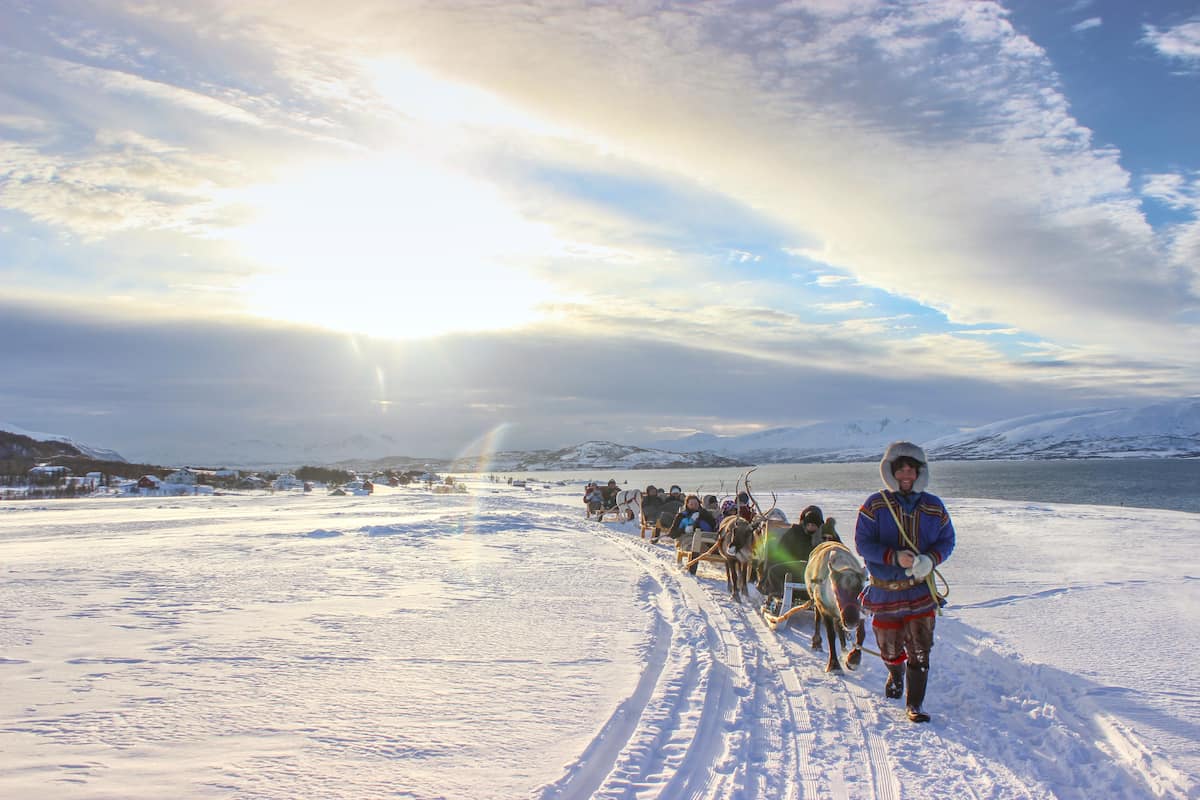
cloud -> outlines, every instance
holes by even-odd
[[[531,286],[516,331],[444,341],[452,363],[491,377],[491,366],[466,352],[469,343],[505,366],[525,358],[560,371],[565,389],[523,399],[491,384],[376,398],[370,408],[434,408],[469,390],[472,399],[455,418],[468,427],[498,408],[517,415],[540,403],[595,423],[603,400],[624,420],[676,411],[697,427],[721,417],[717,404],[672,391],[658,404],[597,393],[578,370],[538,342],[554,342],[607,368],[623,362],[595,343],[685,363],[688,378],[746,367],[755,380],[818,373],[833,392],[873,394],[860,375],[889,375],[898,361],[969,393],[1046,403],[1047,393],[1133,391],[1136,375],[1122,365],[1143,362],[1160,386],[1195,391],[1196,227],[1152,228],[1140,203],[1154,197],[1186,214],[1190,178],[1151,176],[1137,192],[1117,150],[1100,145],[1076,118],[1051,61],[997,3],[767,2],[734,12],[722,4],[662,4],[649,14],[637,4],[461,2],[420,6],[363,0],[346,14],[303,0],[280,7],[220,0],[180,9],[151,4],[89,12],[76,23],[54,18],[6,35],[0,89],[0,207],[34,222],[0,245],[22,255],[7,297],[47,298],[47,265],[69,265],[81,293],[168,299],[178,316],[248,312],[337,327],[430,315],[449,322],[476,317],[445,288],[456,277],[496,304],[505,304],[505,287]],[[782,404],[741,407],[737,392],[721,392],[732,425],[783,418]],[[984,323],[1062,348],[1048,356],[962,327]],[[302,336],[324,363],[343,338],[309,331]],[[825,324],[817,309],[872,309],[872,317]],[[242,320],[236,326],[302,359],[282,335],[257,333]],[[1029,364],[1073,360],[1089,365],[1056,373]],[[384,371],[393,386],[410,363]]]
[[[818,286],[827,287],[833,287],[854,282],[854,278],[850,276],[844,275],[823,274],[816,277],[813,282]]]
[[[1102,26],[1103,22],[1102,17],[1091,17],[1073,25],[1072,24],[1071,30],[1077,33]]]
[[[853,419],[884,413],[976,423],[1007,416],[1012,406],[1046,408],[1138,395],[1148,385],[1160,389],[1180,379],[1152,362],[1118,362],[1049,345],[1032,348],[1023,359],[1010,359],[990,345],[964,337],[900,332],[886,350],[856,344],[856,330],[813,329],[772,349],[712,349],[686,329],[664,338],[661,326],[598,338],[573,328],[546,326],[524,332],[455,335],[422,342],[398,342],[246,320],[141,320],[86,308],[43,309],[9,304],[0,309],[0,336],[19,345],[0,351],[0,368],[9,379],[0,392],[0,419],[118,449],[127,458],[174,462],[227,461],[250,452],[267,461],[270,453],[359,436],[389,436],[411,455],[449,455],[500,423],[510,424],[512,447],[552,447],[625,431],[631,442],[653,438],[667,419],[674,428],[795,424],[798,419]],[[1048,370],[1039,364],[1052,360],[1064,361],[1064,369]],[[970,362],[975,371],[946,367]]]
[[[826,261],[884,290],[913,297],[965,322],[1000,321],[1054,336],[1100,338],[1109,346],[1128,346],[1130,325],[1149,349],[1179,343],[1175,330],[1155,329],[1163,311],[1191,302],[1155,270],[1139,275],[1135,264],[1163,262],[1162,246],[1142,216],[1116,151],[1093,147],[1091,133],[1072,118],[1048,60],[1038,47],[1015,31],[998,5],[977,3],[902,9],[861,4],[848,11],[807,14],[801,7],[769,6],[716,32],[705,14],[628,17],[619,7],[559,14],[533,25],[525,17],[489,10],[486,29],[465,19],[465,8],[412,21],[405,44],[419,61],[460,81],[480,83],[543,116],[571,123],[625,156],[660,170],[690,174],[770,218],[791,220],[795,230],[819,240]],[[1082,303],[1115,324],[1081,327],[1057,309]],[[531,68],[559,76],[552,88],[526,80]],[[599,81],[614,56],[624,65],[619,80]],[[1092,277],[1084,298],[1067,277],[1084,271]],[[463,51],[477,54],[468,62],[447,57]],[[925,112],[941,108],[955,112],[930,118]],[[909,46],[894,48],[897,34],[907,37]],[[912,281],[911,268],[919,263],[922,278]],[[869,95],[845,87],[877,87]],[[948,138],[969,127],[971,138]],[[754,60],[743,44],[755,40]],[[573,101],[587,95],[586,109]],[[833,57],[855,52],[855,60]]]
[[[1143,182],[1142,193],[1146,196],[1162,202],[1174,209],[1200,211],[1200,173],[1192,177],[1177,173],[1158,173],[1145,176]]]
[[[1162,56],[1170,59],[1193,63],[1200,62],[1200,18],[1196,18],[1172,27],[1162,28],[1152,25],[1144,25],[1142,42],[1152,47]]]
[[[820,304],[819,308],[824,311],[831,313],[838,313],[866,309],[872,305],[864,300],[853,300],[849,301],[836,303],[828,303]]]

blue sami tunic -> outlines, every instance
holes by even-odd
[[[932,558],[936,567],[949,557],[955,546],[955,532],[949,515],[940,498],[925,492],[904,496],[887,489],[871,495],[860,508],[855,531],[855,546],[873,577],[883,581],[910,581],[911,577],[895,560],[900,550],[913,549]],[[934,613],[938,603],[923,580],[914,586],[898,591],[868,584],[861,595],[862,605],[880,621],[895,621]],[[901,536],[896,521],[897,516],[917,547],[911,548]],[[889,504],[896,517],[888,509]]]

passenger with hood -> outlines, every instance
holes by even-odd
[[[931,718],[923,709],[939,602],[929,577],[934,568],[950,556],[955,546],[955,530],[942,500],[924,490],[929,480],[929,468],[924,450],[911,442],[896,442],[888,446],[880,465],[880,475],[887,488],[869,496],[860,508],[855,533],[855,546],[870,572],[870,582],[861,597],[864,608],[873,615],[872,624],[882,659],[890,672],[884,687],[886,697],[895,699],[903,696],[907,677],[907,717],[912,722],[928,722]]]
[[[669,534],[673,539],[682,540],[682,545],[689,548],[689,561],[694,561],[702,552],[702,540],[713,541],[717,526],[717,520],[710,511],[702,506],[699,496],[690,493],[686,498],[685,503],[673,520]],[[690,573],[695,575],[697,565],[693,562],[689,568]]]
[[[641,508],[644,519],[653,519],[657,514],[663,502],[663,496],[659,495],[659,490],[653,484],[649,484],[644,491],[641,503]]]
[[[605,487],[601,488],[604,508],[608,509],[616,506],[616,497],[620,489],[615,479],[610,479]]]
[[[791,572],[796,580],[802,580],[804,569],[814,547],[823,541],[840,541],[833,518],[826,521],[819,506],[810,505],[801,510],[799,522],[785,529],[774,539],[769,535],[763,540],[764,558],[758,585],[759,591],[766,596],[778,598],[782,596],[786,573]]]

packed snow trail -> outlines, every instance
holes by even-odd
[[[947,614],[939,624],[931,697],[935,723],[916,727],[904,719],[902,701],[884,700],[881,689],[886,674],[876,658],[868,655],[859,671],[825,674],[825,655],[810,650],[812,615],[800,614],[788,628],[773,633],[749,603],[737,604],[727,597],[723,572],[704,562],[695,578],[676,566],[672,549],[640,540],[635,524],[591,524],[593,534],[606,537],[646,567],[663,596],[664,620],[673,627],[671,650],[684,647],[690,678],[682,680],[674,669],[658,673],[663,684],[646,705],[627,752],[615,762],[597,797],[877,798],[891,800],[909,797],[990,799],[1196,797],[1194,780],[1155,755],[1130,731],[1045,667],[1023,662],[1012,654],[979,646],[988,640]],[[686,707],[699,717],[662,715],[661,706]],[[660,757],[647,759],[646,739],[658,741]],[[695,627],[699,621],[709,629],[703,636]],[[572,797],[567,784],[559,796]]]
[[[514,798],[910,798],[1196,798],[1200,765],[1194,610],[1200,581],[1186,567],[1200,532],[1200,516],[1175,512],[959,501],[953,507],[962,540],[952,563],[955,603],[939,622],[926,726],[904,721],[902,703],[881,697],[884,670],[868,655],[859,671],[827,676],[824,655],[810,650],[811,616],[802,613],[786,630],[770,632],[751,606],[730,602],[718,567],[703,562],[696,577],[678,569],[671,549],[639,539],[635,525],[587,522],[571,487],[524,490],[480,484],[467,497],[382,489],[373,497],[259,496],[0,504],[0,796],[84,798],[355,798],[376,796]],[[1154,529],[1154,537],[1109,568],[1107,559],[1129,529]],[[818,499],[835,508],[857,500],[796,492],[779,497],[788,510]],[[1025,568],[1012,568],[1011,540],[1032,522],[1047,535],[1021,539]]]

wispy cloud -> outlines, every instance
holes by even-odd
[[[1142,191],[1144,195],[1160,201],[1176,209],[1188,209],[1200,211],[1200,174],[1191,176],[1175,173],[1161,173],[1144,176]]]
[[[836,303],[829,303],[819,304],[817,307],[826,312],[837,313],[867,309],[872,305],[864,300],[853,300]]]
[[[1079,33],[1091,29],[1100,27],[1103,25],[1103,21],[1101,17],[1091,17],[1071,26],[1072,31]]]
[[[1145,25],[1142,41],[1157,50],[1159,54],[1165,57],[1190,63],[1200,62],[1200,17],[1188,21],[1172,27],[1162,28],[1152,25]]]

